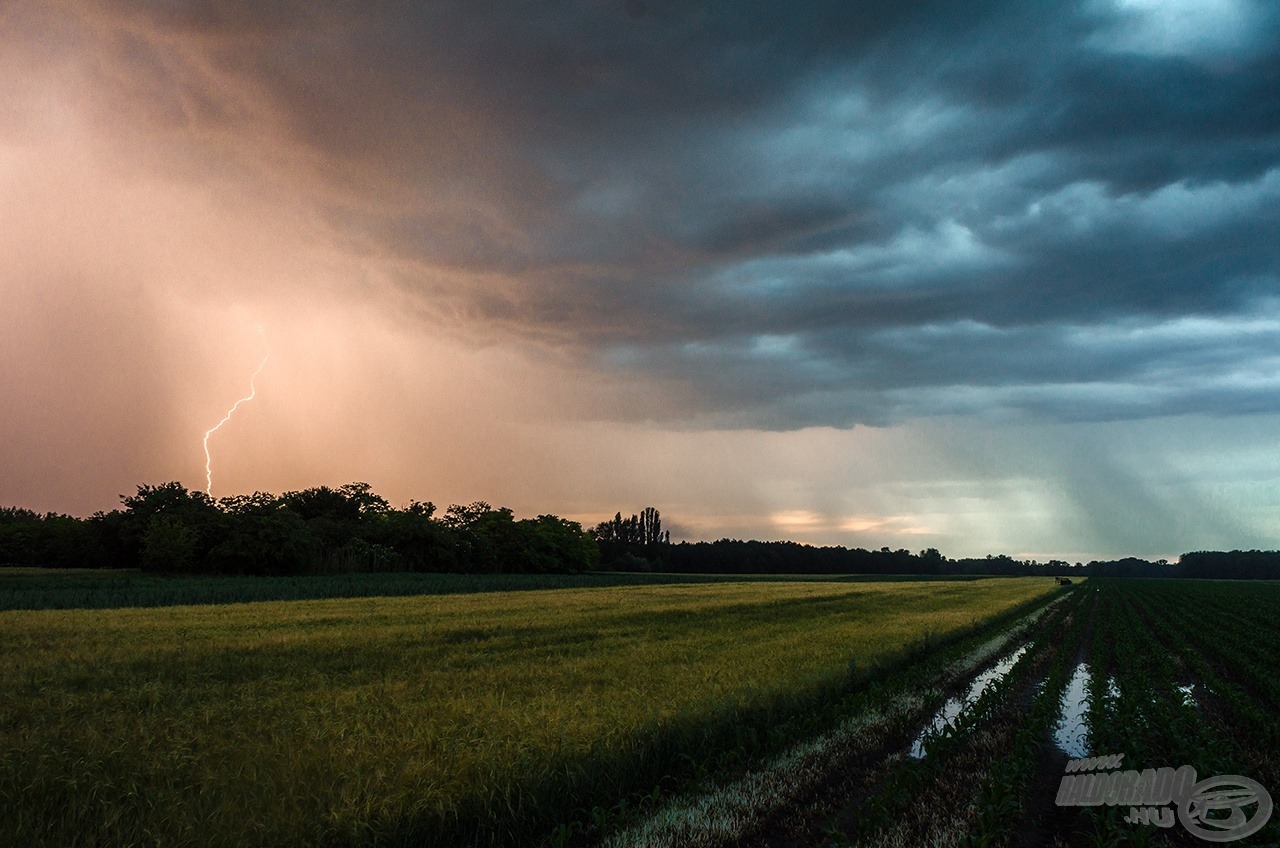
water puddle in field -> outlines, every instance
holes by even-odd
[[[1062,699],[1062,709],[1056,726],[1053,732],[1054,741],[1058,748],[1072,758],[1082,758],[1088,755],[1088,739],[1089,731],[1087,713],[1089,706],[1088,689],[1091,678],[1090,671],[1087,663],[1081,662],[1074,670]],[[1119,695],[1113,678],[1109,683],[1109,689],[1113,695]]]
[[[928,736],[938,734],[949,726],[953,726],[960,715],[979,700],[985,691],[993,684],[1003,679],[1027,651],[1029,646],[1025,645],[1020,648],[974,678],[964,698],[953,697],[947,700],[930,721],[917,736],[910,751],[910,756],[916,759],[923,759],[926,755],[925,741]]]

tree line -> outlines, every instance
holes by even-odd
[[[949,559],[933,547],[917,552],[885,547],[875,550],[837,546],[815,546],[796,542],[725,539],[707,541],[670,543],[670,533],[662,531],[659,513],[651,508],[626,520],[619,514],[592,530],[600,547],[602,567],[612,570],[747,574],[863,574],[882,575],[1019,576],[1248,579],[1280,579],[1280,551],[1200,551],[1183,554],[1177,562],[1143,560],[1132,557],[1072,564],[1061,560],[1019,560],[1002,554],[977,558]]]
[[[261,492],[216,499],[173,482],[160,485],[142,485],[133,496],[122,496],[122,508],[82,519],[15,508],[0,509],[0,563],[62,567],[136,568],[165,573],[268,575],[378,571],[561,573],[593,570],[599,561],[598,545],[579,523],[549,515],[517,520],[510,509],[493,507],[484,502],[450,506],[439,516],[433,503],[412,502],[397,510],[363,482],[333,488],[322,486],[276,495]]]
[[[11,507],[0,508],[0,564],[72,568],[137,568],[160,573],[268,575],[392,571],[475,573],[574,573],[592,570],[748,574],[826,574],[1174,577],[1280,580],[1280,551],[1193,552],[1182,555],[1176,563],[1129,558],[1072,565],[1062,561],[1038,562],[1001,555],[951,560],[933,548],[920,551],[814,546],[795,542],[727,539],[673,543],[657,509],[649,507],[624,519],[622,512],[586,531],[579,523],[551,515],[516,520],[512,511],[483,502],[448,506],[442,515],[431,502],[414,502],[396,509],[364,483],[315,487],[276,495],[260,492],[217,499],[174,482],[139,486],[135,495],[121,497],[122,507],[84,519]]]

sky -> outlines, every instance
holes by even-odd
[[[1280,3],[1237,0],[790,3],[629,0],[565,3],[384,3],[251,0],[0,0],[0,503],[82,515],[113,507],[139,484],[175,480],[205,488],[203,436],[242,395],[264,354],[255,394],[210,441],[214,496],[366,481],[395,503],[490,501],[524,516],[550,512],[585,522],[656,506],[676,539],[753,538],[1072,561],[1280,544]]]

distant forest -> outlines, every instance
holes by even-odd
[[[517,520],[511,510],[482,503],[449,506],[441,515],[431,502],[414,502],[396,509],[364,483],[316,487],[277,495],[260,493],[216,499],[173,482],[139,487],[135,495],[121,497],[122,507],[83,518],[11,507],[0,508],[0,565],[64,568],[136,568],[163,574],[283,575],[399,571],[466,573],[578,573],[592,570],[746,574],[1020,575],[1280,579],[1280,551],[1191,552],[1174,563],[1130,558],[1073,565],[1062,561],[1038,562],[998,555],[951,560],[933,548],[921,551],[811,546],[794,542],[731,540],[672,543],[656,508],[625,517],[620,513],[590,529],[552,514]]]
[[[440,516],[432,503],[413,502],[397,510],[362,482],[334,488],[323,486],[277,495],[262,493],[215,499],[175,483],[139,487],[135,495],[122,497],[122,508],[83,519],[12,508],[0,509],[0,563],[60,567],[136,568],[163,573],[270,575],[397,571],[477,573],[544,573],[588,571],[599,565],[599,547],[578,523],[549,515],[517,520],[510,509],[494,508],[483,502],[451,506]]]

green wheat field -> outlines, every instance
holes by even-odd
[[[559,824],[602,808],[833,696],[856,670],[893,662],[917,647],[976,631],[993,618],[1032,606],[1055,589],[1048,578],[865,583],[834,580],[711,581],[439,594],[100,609],[8,609],[0,619],[0,842],[6,845],[147,846],[535,844]]]

